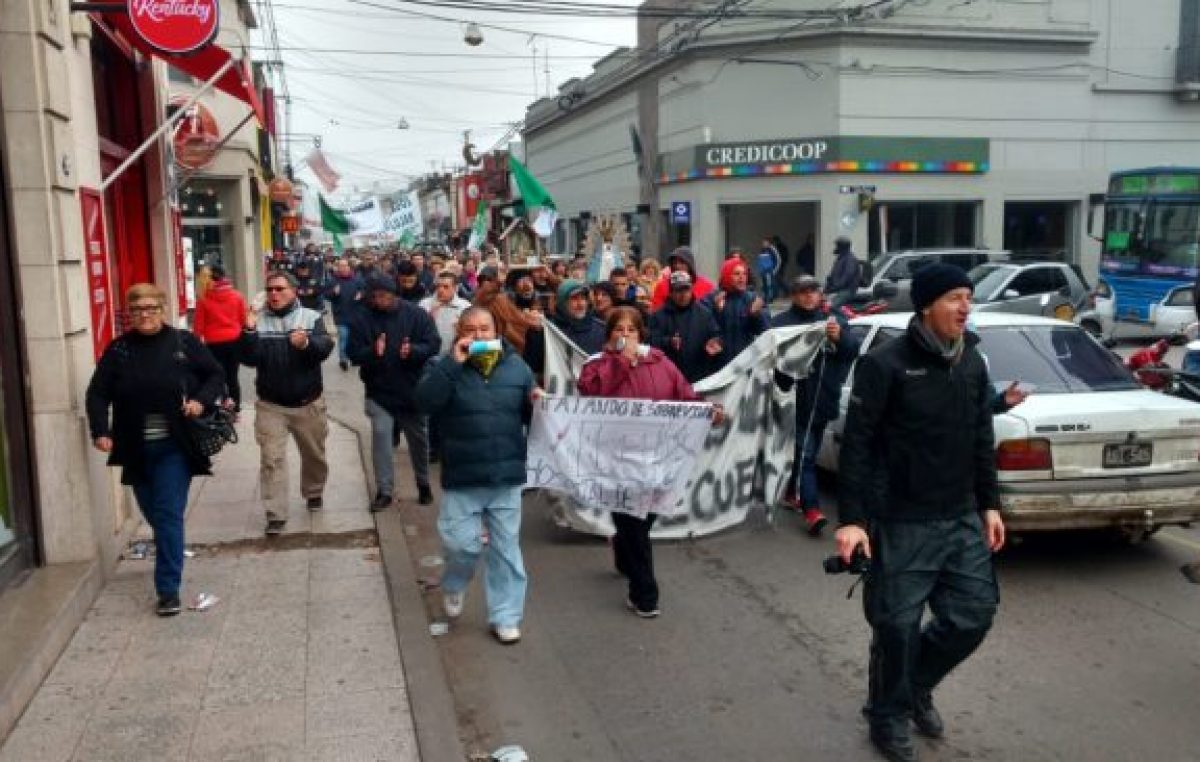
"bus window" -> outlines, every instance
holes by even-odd
[[[1153,266],[1170,268],[1170,274],[1182,275],[1196,267],[1196,259],[1200,251],[1200,205],[1193,203],[1156,201],[1149,208],[1144,236],[1147,261]]]
[[[1111,202],[1106,209],[1106,234],[1104,240],[1104,254],[1105,258],[1136,260],[1136,253],[1139,223],[1141,218],[1141,204],[1137,202]]]

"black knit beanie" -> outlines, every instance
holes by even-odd
[[[940,263],[934,263],[921,268],[913,276],[911,286],[911,298],[915,312],[920,312],[950,290],[964,287],[973,290],[973,286],[967,274],[962,268],[952,265]]]

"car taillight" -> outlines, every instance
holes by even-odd
[[[1002,471],[1052,470],[1051,446],[1049,441],[1044,439],[1022,439],[1020,440],[1006,440],[999,443],[996,448],[996,461],[997,469]]]

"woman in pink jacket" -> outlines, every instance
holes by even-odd
[[[703,401],[675,365],[658,349],[645,344],[648,334],[640,311],[630,307],[618,307],[611,312],[606,322],[607,341],[604,351],[589,359],[583,367],[577,386],[581,395],[665,401]],[[644,518],[613,511],[612,517],[616,532],[612,538],[616,569],[629,581],[628,608],[642,618],[652,618],[659,615],[658,601],[659,593],[653,567],[652,546],[648,535],[658,515],[651,513]],[[717,404],[714,408],[714,421],[719,423],[724,415]]]

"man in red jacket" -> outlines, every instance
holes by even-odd
[[[247,307],[243,296],[233,287],[221,265],[212,265],[211,270],[213,281],[209,289],[196,305],[193,322],[193,331],[205,344],[223,368],[228,393],[238,411],[241,407],[241,392],[238,376],[240,361],[239,343],[247,311]]]

